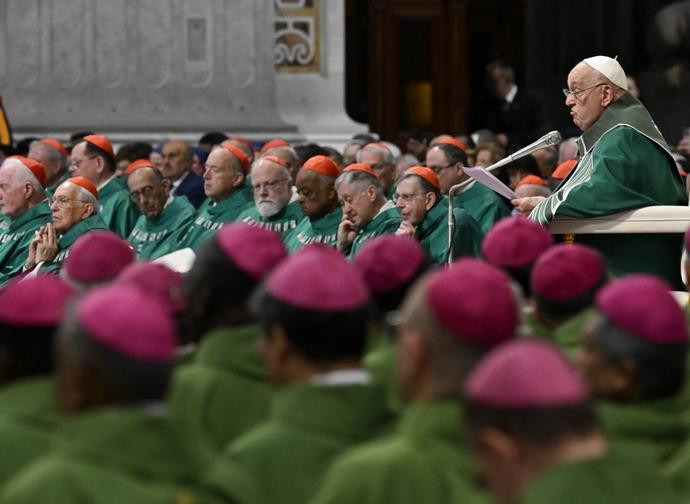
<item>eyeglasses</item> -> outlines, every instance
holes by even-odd
[[[567,88],[563,88],[562,90],[565,97],[568,98],[572,95],[576,100],[580,94],[586,91],[593,89],[602,85],[607,85],[607,83],[600,83],[595,85],[581,90],[573,91]]]
[[[432,170],[437,174],[439,174],[444,170],[451,167],[449,166],[451,165],[448,165],[444,166],[426,166]]]
[[[395,193],[392,197],[393,202],[396,204],[400,201],[406,204],[411,202],[415,199],[421,196],[424,196],[424,193],[420,193],[404,194]]]
[[[90,156],[92,157],[87,157],[83,159],[79,160],[70,160],[69,166],[72,167],[79,169],[83,162],[87,160],[91,160],[96,158],[96,156]]]
[[[130,199],[135,202],[138,201],[141,196],[149,198],[153,195],[156,188],[153,186],[147,186],[138,191],[132,191],[130,194]]]
[[[66,198],[62,196],[58,197],[48,197],[48,201],[50,206],[67,207],[74,202],[82,203],[86,204],[87,202],[83,200]]]
[[[254,192],[260,192],[264,188],[269,191],[274,189],[279,186],[282,182],[286,182],[288,179],[282,178],[284,179],[273,180],[275,181],[269,181],[262,183],[252,184],[252,188]]]

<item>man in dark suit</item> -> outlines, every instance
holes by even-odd
[[[541,102],[536,96],[528,91],[520,89],[515,85],[514,69],[505,62],[497,61],[488,65],[486,69],[487,85],[491,94],[479,99],[474,115],[473,130],[485,128],[495,133],[499,142],[511,151],[528,144],[536,139],[542,131]]]
[[[163,163],[161,170],[164,176],[170,179],[172,183],[173,191],[173,196],[186,196],[195,208],[199,207],[206,197],[204,190],[204,182],[202,177],[192,172],[191,169],[193,161],[193,153],[187,142],[180,140],[171,140],[165,143],[162,153]]]

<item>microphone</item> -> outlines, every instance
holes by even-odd
[[[487,171],[492,171],[528,155],[537,150],[560,143],[562,138],[559,132],[555,130],[546,134],[536,141],[486,168]],[[470,183],[471,179],[450,187],[448,194],[448,214],[447,218],[448,228],[448,254],[447,261],[450,266],[452,260],[453,244],[452,240],[454,232],[455,224],[452,199],[457,191]]]

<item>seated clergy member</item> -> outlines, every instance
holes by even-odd
[[[685,314],[669,291],[669,285],[656,277],[637,273],[611,282],[600,290],[596,297],[594,319],[586,323],[580,355],[575,361],[591,390],[593,397],[599,400],[598,410],[607,438],[616,449],[645,457],[660,466],[671,458],[688,439],[687,414],[690,408],[687,391],[685,391],[688,342],[688,328]]]
[[[101,209],[101,218],[108,228],[126,239],[133,227],[139,215],[139,211],[131,200],[124,180],[115,174],[115,163],[112,145],[104,135],[86,135],[82,141],[75,145],[71,152],[69,169],[72,176],[84,177],[89,180],[97,187]]]
[[[391,197],[394,190],[395,174],[395,159],[389,148],[385,144],[378,142],[374,142],[366,145],[357,152],[356,157],[358,163],[364,164],[370,166],[379,176],[379,183],[386,197]]]
[[[448,261],[448,203],[443,198],[440,192],[440,183],[436,174],[429,168],[417,166],[409,169],[398,180],[394,199],[402,217],[402,222],[395,234],[417,239],[435,264],[442,264]],[[478,224],[464,209],[455,207],[454,211],[455,227],[453,237],[453,258],[478,255],[482,234]]]
[[[338,229],[337,249],[351,258],[355,256],[362,246],[369,240],[379,235],[395,233],[401,222],[400,214],[393,203],[386,198],[377,173],[367,165],[356,163],[348,166],[335,182],[335,186],[343,213],[343,218]]]
[[[45,192],[45,174],[43,166],[34,160],[18,156],[13,156],[4,160],[0,168],[0,211],[7,220],[7,227],[0,231],[0,286],[7,282],[11,277],[21,272],[29,252],[29,246],[34,237],[35,232],[50,221],[51,215]]]
[[[672,503],[679,501],[653,466],[641,454],[621,455],[609,446],[598,422],[585,385],[556,349],[546,343],[533,340],[517,340],[500,346],[479,362],[466,381],[464,389],[466,399],[465,418],[481,476],[498,504],[589,503],[605,503],[618,504],[657,502]]]
[[[358,272],[336,251],[323,245],[310,245],[282,262],[270,275],[251,303],[264,332],[260,345],[269,378],[277,388],[269,418],[234,441],[229,445],[212,477],[214,483],[236,494],[232,473],[224,470],[224,462],[233,461],[261,482],[267,502],[294,504],[308,502],[328,464],[334,456],[356,443],[377,435],[389,418],[382,388],[372,384],[370,375],[360,367],[366,343],[369,294]]]
[[[506,201],[502,199],[499,195],[484,185],[473,180],[461,189],[454,197],[453,202],[454,206],[464,208],[478,223],[483,233],[487,233],[494,223],[501,219],[510,215],[511,211]],[[427,150],[425,164],[437,174],[439,180],[441,193],[447,195],[452,186],[469,180],[469,176],[465,174],[463,168],[468,165],[467,157],[461,143],[451,137],[443,142],[435,145]]]
[[[303,218],[298,201],[291,202],[293,184],[291,176],[284,161],[274,156],[264,156],[254,162],[251,169],[251,183],[254,199],[254,206],[247,209],[238,217],[238,221],[269,229],[283,235],[294,229]]]
[[[187,143],[182,140],[170,140],[163,145],[162,156],[162,163],[160,169],[164,176],[170,180],[172,184],[172,194],[177,197],[186,197],[191,204],[196,208],[200,207],[206,197],[204,190],[204,181],[202,177],[191,170],[193,163],[193,152]]]
[[[37,231],[36,235],[30,245],[27,259],[25,263],[25,269],[33,269],[38,267],[38,273],[58,273],[69,253],[70,248],[79,237],[92,230],[104,230],[108,229],[99,214],[98,192],[95,186],[87,179],[83,177],[73,177],[68,179],[59,186],[50,201],[50,207],[52,214],[52,222],[47,224]]]
[[[249,160],[241,149],[228,143],[224,143],[212,150],[207,159],[204,174],[204,190],[207,197],[197,212],[197,216],[189,228],[181,233],[182,238],[177,248],[183,248],[188,247],[196,250],[209,238],[214,235],[223,224],[237,220],[240,214],[252,204],[250,189],[245,186],[245,171],[249,165]]]
[[[299,204],[304,217],[295,229],[285,236],[285,243],[289,253],[294,252],[303,246],[312,243],[322,243],[332,247],[336,247],[338,227],[342,218],[342,209],[338,204],[338,196],[333,183],[340,174],[335,161],[323,155],[316,155],[307,160],[298,173],[296,180]]]
[[[475,259],[461,259],[451,267],[426,275],[414,285],[402,306],[399,329],[397,380],[401,393],[409,401],[393,436],[365,444],[348,452],[333,463],[313,503],[323,504],[358,503],[414,503],[443,504],[453,502],[475,502],[477,498],[473,485],[472,463],[460,424],[462,406],[458,398],[462,382],[479,358],[492,347],[515,336],[519,318],[517,303],[507,274]]]
[[[67,150],[63,143],[53,138],[45,138],[32,145],[28,152],[27,157],[36,160],[44,166],[46,174],[46,190],[51,196],[59,184],[65,180],[69,175],[67,168],[69,155]]]
[[[188,199],[183,196],[172,196],[171,191],[171,185],[169,180],[163,177],[162,173],[149,160],[139,159],[129,165],[126,171],[127,183],[132,201],[137,205],[141,213],[127,240],[134,246],[139,259],[155,259],[173,251],[177,248],[176,238],[180,230],[188,228],[194,219],[195,211]]]
[[[54,334],[62,319],[65,305],[73,291],[55,275],[41,275],[17,282],[12,282],[0,291],[0,353],[4,356],[0,361],[0,443],[3,447],[0,457],[0,484],[4,485],[21,468],[50,449],[53,443],[55,430],[61,423],[62,417],[57,405],[53,375],[54,361]]]
[[[262,421],[268,416],[272,391],[267,379],[264,365],[255,349],[261,332],[248,308],[247,300],[262,278],[287,255],[280,236],[274,232],[240,223],[232,223],[224,227],[201,248],[192,269],[186,276],[185,289],[187,300],[186,341],[200,341],[199,349],[189,364],[178,368],[175,374],[168,402],[170,414],[185,420],[219,450],[244,431]]]
[[[70,415],[69,426],[61,431],[53,450],[27,466],[3,487],[2,502],[29,503],[88,502],[92,503],[127,502],[219,502],[202,492],[198,483],[214,455],[199,438],[179,424],[164,415],[163,400],[173,366],[177,335],[169,313],[155,300],[131,287],[113,285],[93,289],[83,296],[68,313],[57,337],[57,395],[61,409]]]

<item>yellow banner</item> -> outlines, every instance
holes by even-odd
[[[10,126],[4,107],[2,103],[2,99],[0,97],[0,145],[12,145],[12,135]]]

